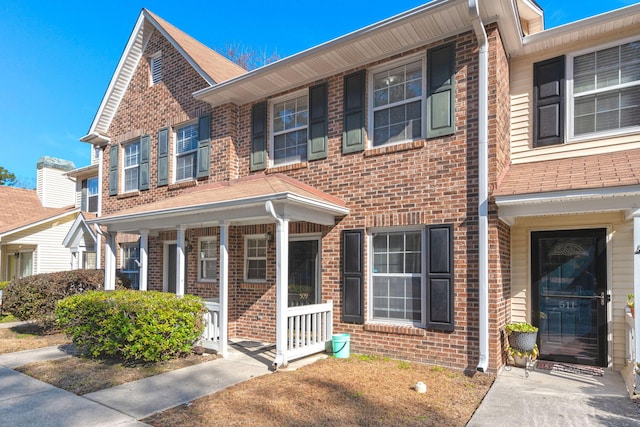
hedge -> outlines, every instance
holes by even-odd
[[[56,315],[58,324],[85,355],[96,357],[118,358],[133,362],[156,362],[171,359],[189,353],[194,343],[200,339],[204,328],[203,317],[205,310],[204,299],[191,295],[179,297],[174,294],[151,291],[144,292],[129,290],[106,292],[92,291],[66,298],[57,304]]]
[[[29,276],[12,281],[5,288],[3,292],[3,310],[13,314],[18,320],[31,320],[44,327],[49,328],[55,325],[55,306],[58,301],[70,296],[90,290],[104,289],[104,274],[102,270],[80,270],[67,271],[41,274]],[[122,288],[129,284],[127,279],[122,277],[116,277],[116,287]]]

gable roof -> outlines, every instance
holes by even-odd
[[[107,135],[109,126],[143,55],[146,43],[154,30],[159,31],[199,74],[208,84],[213,85],[246,73],[244,69],[218,53],[183,32],[146,9],[142,9],[96,114],[87,135],[81,138],[81,141],[104,145],[109,140]]]
[[[59,216],[74,212],[77,210],[72,206],[61,208],[44,208],[40,202],[35,190],[29,190],[4,186],[0,186],[0,214],[0,236],[28,226],[37,224],[49,219],[53,219]]]

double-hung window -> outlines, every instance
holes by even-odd
[[[87,183],[87,200],[86,204],[88,212],[98,212],[98,198],[99,194],[98,189],[98,178],[96,177],[86,179]]]
[[[139,247],[138,243],[126,243],[122,245],[122,259],[121,273],[125,275],[130,280],[132,289],[139,289],[139,272],[140,266]]]
[[[176,175],[175,182],[192,179],[196,177],[197,165],[198,137],[198,125],[195,123],[176,129]]]
[[[129,144],[124,147],[124,191],[127,192],[135,191],[139,189],[139,178],[140,156],[140,142],[138,141]]]
[[[199,258],[198,267],[198,280],[207,282],[211,282],[217,280],[217,239],[214,237],[208,237],[206,238],[200,238],[198,244],[199,248],[198,249]]]
[[[304,95],[278,102],[273,104],[273,138],[272,157],[274,166],[307,161],[308,123],[308,95]]]
[[[267,246],[267,239],[263,236],[247,236],[245,240],[245,281],[254,282],[262,282],[266,281]]]
[[[424,60],[420,59],[380,71],[372,72],[373,96],[372,104],[373,116],[373,134],[372,145],[376,147],[392,143],[398,143],[415,140],[422,137],[422,115],[424,100],[423,76]]]
[[[424,272],[422,252],[423,230],[410,230],[376,232],[371,239],[372,253],[372,319],[376,320],[418,324],[423,324],[422,308]]]
[[[640,107],[640,40],[575,56],[571,60],[573,89],[572,93],[573,123],[573,137],[579,137],[596,133],[613,133],[640,126],[640,115],[638,111]]]

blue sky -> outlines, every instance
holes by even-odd
[[[145,7],[208,46],[220,50],[227,44],[246,46],[258,51],[277,52],[280,57],[285,57],[423,4],[425,0],[395,0],[389,3],[369,0],[324,0],[320,2],[278,1],[225,2],[216,0],[183,2],[160,0],[136,0],[84,1],[0,0],[0,165],[12,172],[27,186],[35,186],[36,160],[45,155],[71,160],[78,167],[89,163],[90,146],[78,140],[87,133],[141,9]],[[638,0],[571,0],[567,1],[535,0],[545,11],[545,26],[549,28],[635,3]]]

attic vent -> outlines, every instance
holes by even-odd
[[[162,56],[158,55],[151,58],[150,62],[151,76],[151,85],[154,85],[162,81]]]

